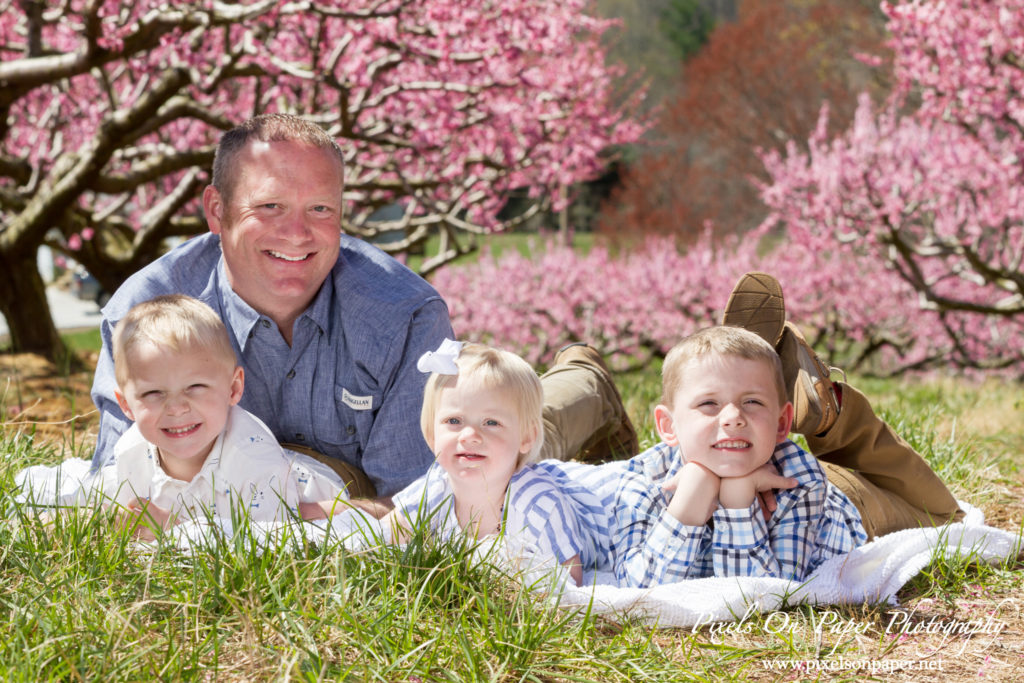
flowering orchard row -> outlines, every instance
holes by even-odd
[[[570,341],[584,340],[601,349],[618,368],[641,364],[662,355],[682,336],[719,321],[732,286],[745,271],[761,270],[774,274],[783,285],[789,318],[798,324],[816,349],[833,365],[868,373],[889,374],[907,371],[951,368],[1019,374],[1023,368],[1024,329],[1012,319],[961,312],[955,315],[921,307],[921,297],[884,263],[867,255],[856,259],[841,251],[812,249],[800,244],[783,243],[767,254],[758,253],[759,234],[722,242],[705,237],[691,248],[680,251],[670,237],[653,238],[636,248],[616,255],[599,246],[584,254],[550,242],[532,258],[507,252],[497,259],[485,253],[475,265],[448,268],[436,274],[433,282],[449,304],[455,331],[462,338],[490,342],[518,352],[536,365],[548,364],[558,348]]]

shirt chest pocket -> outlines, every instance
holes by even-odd
[[[323,442],[329,454],[335,455],[339,453],[351,461],[355,461],[368,440],[381,399],[380,395],[357,390],[351,390],[338,384],[334,389],[333,420],[323,420],[324,424],[318,425],[318,440]]]

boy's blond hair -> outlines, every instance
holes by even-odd
[[[432,373],[426,384],[421,413],[421,429],[428,444],[433,446],[434,423],[442,389],[454,386],[458,382],[490,390],[506,391],[511,396],[519,416],[524,435],[533,432],[536,436],[530,452],[518,456],[516,470],[535,461],[539,454],[543,443],[543,393],[540,381],[536,373],[528,363],[516,354],[477,343],[465,343],[455,362],[459,371],[458,375],[448,375]]]
[[[780,359],[774,348],[766,341],[757,335],[742,328],[727,326],[715,326],[703,329],[685,338],[674,346],[666,356],[662,371],[662,403],[670,409],[674,408],[674,398],[680,387],[684,370],[690,361],[714,354],[721,356],[729,356],[767,363],[773,370],[775,388],[779,399],[780,407],[788,402],[787,392]]]
[[[225,326],[220,318],[207,304],[186,295],[173,294],[159,296],[133,306],[122,320],[118,322],[113,332],[112,349],[117,384],[123,388],[130,379],[128,356],[132,349],[140,344],[147,343],[176,352],[197,350],[221,358],[233,368],[237,365],[237,359]]]

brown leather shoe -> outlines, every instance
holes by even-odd
[[[811,436],[823,434],[835,423],[840,406],[835,388],[830,379],[831,368],[822,363],[796,326],[786,321],[784,301],[781,286],[773,276],[762,272],[751,272],[742,276],[734,288],[725,308],[722,324],[747,329],[768,341],[780,355],[789,398],[794,406],[793,432]]]
[[[777,350],[782,361],[783,373],[789,393],[789,400],[794,404],[794,419],[791,431],[810,436],[821,435],[834,424],[838,416],[840,406],[834,384],[830,381],[831,368],[822,363],[795,325],[787,321]]]
[[[722,321],[724,325],[744,328],[759,335],[775,348],[781,339],[785,323],[785,307],[781,286],[773,276],[762,272],[749,272],[741,277],[735,286],[726,305]]]
[[[582,342],[577,342],[564,347],[557,352],[552,365],[575,363],[589,366],[600,375],[610,388],[610,394],[614,400],[616,416],[604,427],[598,430],[581,448],[578,459],[585,462],[602,462],[611,460],[631,458],[639,453],[639,443],[637,433],[631,422],[610,372],[601,355],[596,349]]]

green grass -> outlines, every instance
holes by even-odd
[[[79,355],[86,352],[99,352],[102,343],[99,327],[93,328],[72,331],[61,334],[61,337],[71,352]],[[5,353],[11,353],[9,336],[3,335],[0,339],[0,352]]]
[[[99,327],[89,329],[72,331],[61,335],[65,343],[70,351],[80,355],[87,352],[99,352],[102,344],[102,340]]]
[[[889,618],[887,605],[796,607],[785,612],[791,627],[775,634],[766,614],[751,618],[748,633],[720,637],[706,630],[656,630],[629,618],[618,623],[582,610],[563,610],[479,558],[466,543],[437,544],[419,534],[405,547],[358,553],[336,546],[283,537],[261,552],[243,535],[187,554],[166,544],[139,549],[98,509],[71,510],[47,523],[14,497],[13,474],[29,464],[54,464],[67,454],[21,433],[9,433],[0,444],[0,506],[0,680],[137,680],[573,681],[697,681],[794,680],[792,673],[767,674],[760,663],[767,658],[825,661],[839,657],[897,658],[904,647],[873,633],[866,637],[821,635],[821,624],[835,618],[883,626]],[[866,384],[885,414],[947,479],[956,495],[980,504],[998,500],[1000,480],[1021,482],[1013,473],[1024,458],[1021,450],[1002,449],[1022,436],[1013,401],[1021,389],[1012,383],[984,389],[961,383],[953,391],[940,385],[888,382]],[[1022,592],[1022,565],[1015,560],[996,566],[978,565],[969,548],[951,559],[935,559],[901,594],[902,601],[935,600],[949,616],[964,596],[989,596],[993,604]],[[658,399],[656,369],[621,376],[619,385],[647,445],[654,441],[648,410]],[[971,409],[992,400],[1005,408],[1003,427],[973,434]],[[821,673],[821,680],[851,680],[850,672]]]

